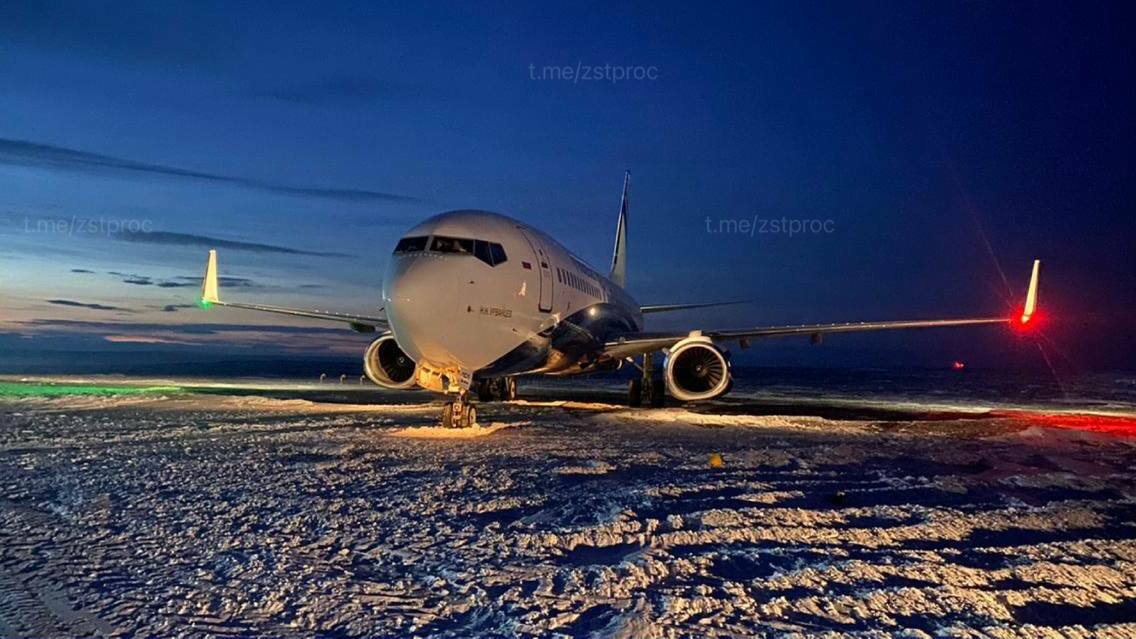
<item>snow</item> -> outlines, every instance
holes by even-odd
[[[438,426],[426,426],[401,428],[388,433],[392,436],[427,439],[468,439],[485,437],[506,428],[522,425],[499,422],[494,422],[490,424],[478,424],[468,428],[445,428]]]
[[[979,419],[970,413],[890,421],[669,408],[634,411],[611,403],[535,399],[480,405],[478,429],[450,430],[436,427],[440,405],[427,396],[390,395],[400,403],[368,403],[364,394],[327,398],[327,387],[242,384],[195,392],[0,398],[0,636],[608,636],[1125,637],[1136,636],[1136,452],[1131,438],[1052,427],[1020,415]]]

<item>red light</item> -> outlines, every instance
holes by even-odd
[[[964,362],[958,360],[954,360],[952,364],[952,370],[963,370],[966,366]]]
[[[1011,317],[1009,324],[1011,329],[1016,333],[1021,334],[1031,333],[1039,330],[1043,319],[1044,319],[1038,310],[1031,314],[1026,314],[1022,308],[1018,308]]]

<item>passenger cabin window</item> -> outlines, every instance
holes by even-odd
[[[600,297],[602,292],[600,288],[594,284],[590,277],[581,275],[573,271],[556,267],[558,281],[580,291],[596,297]]]
[[[395,253],[406,252],[417,252],[425,250],[428,238],[427,236],[417,236],[413,237],[405,237],[399,240],[394,250]]]

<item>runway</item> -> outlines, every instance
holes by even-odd
[[[872,403],[749,400],[700,408],[626,409],[613,393],[534,389],[518,402],[483,404],[479,430],[463,432],[434,429],[438,408],[426,395],[283,383],[188,384],[178,380],[7,380],[0,398],[0,636],[558,636],[677,637],[844,633],[867,636],[1133,636],[1136,632],[1136,439],[1131,416],[1015,411],[958,411]]]

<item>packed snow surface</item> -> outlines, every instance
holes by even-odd
[[[1026,415],[896,415],[776,414],[750,407],[632,410],[607,402],[544,399],[479,405],[482,427],[450,432],[435,425],[440,406],[425,395],[392,395],[392,404],[325,396],[307,389],[216,387],[203,394],[174,387],[134,394],[14,394],[0,399],[0,636],[507,636],[720,637],[816,635],[1007,637],[1136,637],[1136,441],[1119,433],[1064,428],[1059,416],[1033,421]]]

